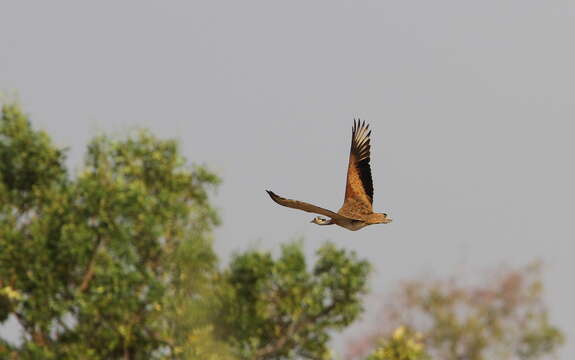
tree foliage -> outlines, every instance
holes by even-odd
[[[421,341],[422,335],[405,328],[404,326],[399,326],[390,337],[379,339],[379,344],[373,353],[368,356],[365,360],[431,360],[425,351],[424,346]]]
[[[176,142],[159,140],[146,133],[121,141],[113,141],[106,137],[98,137],[89,145],[83,170],[78,176],[69,176],[65,164],[65,152],[55,146],[44,132],[35,130],[17,105],[5,105],[2,109],[0,135],[0,321],[13,316],[22,328],[20,344],[11,344],[4,340],[0,344],[0,357],[18,354],[18,358],[69,359],[158,358],[175,355],[184,345],[188,334],[175,331],[171,322],[184,288],[188,294],[199,290],[215,269],[215,259],[209,233],[218,220],[209,202],[208,191],[218,183],[218,178],[202,167],[189,168],[180,155]]]
[[[473,360],[493,359],[510,360],[544,359],[552,356],[563,341],[563,336],[559,329],[549,322],[548,312],[543,301],[543,290],[539,264],[532,264],[523,268],[502,270],[494,274],[484,285],[461,285],[461,279],[437,280],[417,280],[405,282],[385,306],[380,329],[352,344],[350,358],[360,357],[381,338],[388,338],[393,328],[403,324],[408,328],[421,333],[426,350],[432,358],[450,360],[466,359]]]
[[[358,260],[355,253],[337,249],[329,243],[318,249],[316,264],[309,271],[300,245],[293,243],[284,246],[280,257],[275,261],[269,252],[252,251],[236,256],[223,276],[227,285],[226,290],[220,297],[223,304],[219,320],[219,336],[233,344],[239,357],[247,359],[331,359],[327,344],[330,337],[328,331],[341,329],[350,324],[362,310],[361,295],[367,291],[367,277],[370,267],[366,261]]]

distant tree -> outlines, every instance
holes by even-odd
[[[337,249],[329,243],[321,247],[317,253],[317,260],[312,269],[308,269],[301,247],[297,242],[283,246],[280,258],[274,260],[269,252],[249,251],[235,257],[223,275],[226,285],[217,299],[222,302],[218,322],[217,335],[232,345],[237,356],[243,359],[332,359],[326,344],[330,338],[329,331],[341,329],[350,324],[362,311],[361,295],[367,291],[367,278],[370,268],[368,262],[357,259],[355,253]]]
[[[216,276],[216,258],[212,250],[210,234],[218,219],[207,194],[220,180],[203,167],[189,167],[181,156],[176,142],[160,140],[146,133],[121,141],[99,136],[89,145],[83,170],[75,177],[66,170],[64,150],[57,148],[44,132],[34,130],[18,105],[3,105],[0,121],[0,323],[12,317],[20,324],[21,339],[16,345],[0,338],[0,358],[35,359],[126,359],[191,358],[199,359],[224,358],[226,347],[212,339],[212,332],[204,292]]]
[[[510,360],[522,360],[545,359],[553,355],[563,341],[563,336],[560,330],[549,322],[548,312],[543,301],[543,287],[538,263],[515,270],[503,270],[498,272],[483,285],[474,286],[461,284],[461,279],[454,278],[446,281],[417,280],[405,282],[397,293],[391,295],[389,303],[385,304],[380,328],[359,340],[352,343],[349,349],[349,359],[359,359],[369,352],[381,338],[389,338],[393,329],[402,325],[411,331],[420,333],[427,352],[433,359],[456,360],[480,360],[487,359]]]
[[[379,344],[375,350],[364,360],[431,360],[425,351],[424,346],[421,341],[421,334],[414,333],[403,326],[399,326],[390,337],[379,339]]]

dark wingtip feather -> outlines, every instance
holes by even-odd
[[[369,163],[370,161],[370,142],[371,130],[367,131],[370,125],[359,119],[354,119],[354,125],[352,135],[352,147],[351,151],[357,156],[357,166],[364,189],[371,201],[373,200],[373,185],[371,171]],[[360,131],[364,131],[360,139],[357,139],[356,137]],[[357,140],[365,140],[360,143]]]
[[[278,202],[278,199],[283,199],[278,195],[274,193],[274,192],[270,190],[266,190],[266,191],[271,198],[276,202]]]

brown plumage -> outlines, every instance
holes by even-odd
[[[373,198],[373,187],[370,164],[370,136],[369,125],[359,120],[354,120],[352,131],[352,140],[347,175],[345,196],[343,205],[337,213],[302,201],[286,199],[268,190],[266,191],[274,201],[280,205],[326,216],[330,218],[329,220],[318,217],[314,218],[311,222],[321,225],[328,225],[335,224],[354,231],[369,225],[381,223],[388,223],[392,221],[385,213],[374,213],[372,208]]]

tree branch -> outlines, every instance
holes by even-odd
[[[97,243],[89,263],[82,279],[82,282],[79,288],[79,292],[84,292],[88,287],[90,282],[93,277],[95,269],[95,265],[96,257],[103,243],[102,237],[98,233],[97,238]]]
[[[335,308],[336,304],[332,302],[332,304],[325,308],[319,313],[314,316],[309,317],[303,316],[299,320],[292,323],[283,335],[279,337],[276,341],[271,343],[256,351],[255,356],[256,359],[261,358],[278,351],[304,326],[314,322],[327,315]]]

